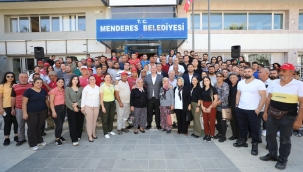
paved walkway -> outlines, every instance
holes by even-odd
[[[248,148],[234,148],[231,140],[220,144],[216,139],[213,143],[204,142],[201,138],[197,139],[190,136],[178,135],[175,130],[170,135],[154,129],[143,134],[139,132],[138,135],[133,134],[133,130],[126,134],[113,136],[109,139],[104,138],[101,130],[98,130],[98,138],[92,143],[88,142],[86,133],[84,134],[79,146],[72,146],[68,131],[64,130],[64,135],[67,140],[61,147],[56,146],[53,139],[54,135],[54,131],[48,131],[45,140],[48,144],[35,152],[30,150],[27,143],[19,147],[15,147],[15,142],[11,142],[10,146],[4,147],[1,142],[0,149],[0,171],[20,172],[27,171],[33,172],[38,171],[48,171],[52,172],[61,171],[84,171],[113,172],[129,172],[138,171],[142,172],[146,171],[157,172],[182,172],[186,171],[194,172],[227,171],[234,172],[241,171],[245,172],[270,171],[278,171],[274,168],[275,162],[264,162],[257,159],[262,155],[266,155],[265,143],[259,144],[259,156],[255,156],[250,155],[250,143]],[[297,172],[303,170],[303,161],[302,138],[292,137],[293,146],[292,151],[286,171],[292,171]],[[3,141],[3,130],[0,130],[0,141]]]

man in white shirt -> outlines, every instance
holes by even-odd
[[[266,97],[266,89],[265,84],[261,81],[253,77],[253,71],[251,67],[246,67],[244,70],[244,74],[245,80],[240,81],[237,86],[236,105],[236,114],[239,127],[240,131],[240,138],[237,142],[232,145],[235,147],[248,147],[247,140],[248,130],[248,126],[250,126],[251,130],[252,142],[252,146],[251,155],[258,155],[258,150],[259,132],[260,128],[258,120],[258,116],[262,109],[265,103]]]
[[[119,81],[121,78],[120,77],[123,71],[124,72],[125,72],[129,75],[127,76],[131,76],[130,65],[130,63],[129,62],[125,62],[124,65],[124,70],[119,70],[121,71],[117,72],[116,77],[116,81]]]
[[[176,65],[178,65],[178,71],[182,73],[183,75],[185,72],[185,70],[183,66],[179,64],[179,60],[180,59],[176,58],[172,61],[174,61],[174,65],[170,66],[169,71],[172,71],[173,70],[173,66]]]
[[[119,136],[120,134],[121,136],[122,132],[128,133],[129,131],[126,127],[126,120],[128,119],[130,111],[130,94],[131,94],[129,85],[127,81],[128,74],[126,72],[122,72],[121,75],[121,79],[115,87],[115,96],[116,100],[115,101],[116,105],[117,117],[117,130]]]

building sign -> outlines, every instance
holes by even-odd
[[[152,6],[159,5],[177,5],[177,1],[175,0],[109,0],[109,5],[112,6],[145,6],[154,5]]]
[[[96,20],[96,39],[99,40],[159,40],[168,39],[172,40],[183,39],[187,39],[188,32],[187,25],[187,18],[168,18],[150,19],[146,18],[144,19],[100,19]]]

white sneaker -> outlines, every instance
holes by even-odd
[[[266,134],[266,130],[262,130],[262,136],[264,136],[265,138]]]
[[[280,137],[280,131],[277,132],[277,137]]]
[[[31,147],[31,150],[35,151],[39,149],[38,146],[33,146],[35,147]]]
[[[78,146],[80,144],[77,142],[73,142],[73,146]]]
[[[116,134],[112,131],[110,132],[109,133],[109,134],[114,135]]]
[[[111,137],[107,134],[106,133],[105,138],[109,139]]]
[[[38,143],[39,146],[44,146],[48,143],[45,142],[41,142],[43,143]]]

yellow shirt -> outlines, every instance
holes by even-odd
[[[110,86],[106,86],[106,85],[104,82],[100,87],[100,93],[103,93],[103,101],[105,102],[109,102],[114,101],[115,97],[114,96],[114,92],[115,90],[114,85],[111,84]]]
[[[2,94],[3,106],[3,108],[11,107],[11,97],[12,87],[8,84],[1,84],[0,87],[0,94]]]

